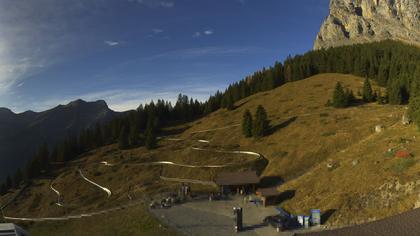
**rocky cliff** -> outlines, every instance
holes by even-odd
[[[420,45],[420,0],[331,0],[330,5],[330,14],[326,19],[321,28],[314,45],[314,49],[333,47],[351,44],[385,40],[389,39],[402,41],[414,44]]]

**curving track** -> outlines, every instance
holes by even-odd
[[[57,202],[55,204],[60,207],[64,207],[64,205],[60,202],[61,198],[61,195],[59,191],[53,187],[53,183],[50,184],[50,188],[57,196]]]
[[[78,171],[80,175],[84,180],[93,185],[104,191],[107,194],[108,198],[111,197],[112,193],[109,189],[102,186],[89,179],[85,177],[80,169],[78,169]]]
[[[44,221],[64,221],[74,219],[79,219],[85,217],[89,217],[97,215],[109,213],[118,210],[124,209],[131,206],[137,205],[144,202],[140,202],[132,203],[100,211],[82,214],[59,217],[28,218],[13,217],[7,216],[2,217],[7,220],[24,221],[31,221],[35,222]],[[156,161],[158,162],[136,163],[131,165],[153,166],[158,165],[162,165],[177,166],[189,168],[223,168],[244,164],[212,165],[192,165],[179,163],[175,163],[170,161]],[[264,157],[260,154],[255,152],[243,151],[234,151],[214,150],[195,147],[192,147],[193,150],[200,151],[205,151],[219,153],[242,154],[251,155],[257,157],[257,159],[261,159]],[[191,179],[170,178],[162,176],[159,176],[161,180],[167,181],[199,184],[215,186],[214,182]],[[79,174],[84,180],[105,192],[109,199],[112,195],[111,190],[91,180],[84,176],[81,169],[78,169]],[[50,183],[50,189],[57,195],[58,199],[56,205],[61,207],[65,206],[60,202],[61,198],[61,194],[58,190],[54,188],[53,183]],[[202,133],[225,129],[235,127],[240,125],[233,125],[219,128],[193,132],[192,134],[198,133]],[[115,166],[118,164],[112,164],[105,161],[99,163],[108,166]],[[184,139],[174,138],[166,138],[170,141],[181,141]],[[210,140],[196,140],[201,143],[210,143]],[[131,200],[130,194],[128,194],[129,199]],[[75,161],[76,164],[81,161]],[[56,164],[63,164],[61,163],[53,163]],[[159,139],[165,138],[163,136]]]

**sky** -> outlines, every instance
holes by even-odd
[[[160,98],[172,101],[181,93],[203,101],[218,90],[224,90],[230,83],[238,81],[258,70],[273,65],[275,61],[282,61],[289,55],[300,54],[312,49],[317,32],[328,13],[328,0],[35,0],[0,0],[0,107],[7,107],[16,112],[22,112],[27,110],[42,111],[80,98],[88,101],[105,100],[112,110],[123,111],[137,108],[139,104]]]

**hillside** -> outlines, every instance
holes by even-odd
[[[304,80],[288,83],[271,91],[257,94],[237,102],[233,111],[219,110],[201,119],[181,127],[169,127],[173,130],[181,130],[180,134],[160,139],[158,149],[149,152],[143,147],[123,151],[113,144],[84,154],[74,161],[63,166],[58,163],[52,179],[39,179],[22,191],[14,201],[5,208],[5,216],[35,218],[71,216],[96,213],[130,203],[135,205],[136,211],[120,209],[118,214],[135,217],[139,214],[147,215],[144,206],[152,197],[176,190],[179,183],[164,181],[160,177],[211,181],[218,171],[236,169],[253,169],[262,173],[263,181],[272,184],[281,180],[287,181],[280,190],[295,190],[295,196],[284,205],[294,213],[307,213],[308,209],[320,207],[323,211],[337,209],[327,223],[340,225],[349,223],[342,215],[359,204],[362,198],[378,187],[380,182],[390,177],[412,182],[417,165],[401,172],[393,157],[385,160],[383,156],[389,145],[405,145],[400,137],[410,140],[409,148],[415,145],[415,128],[410,126],[399,130],[399,123],[405,110],[403,106],[361,104],[345,109],[336,109],[324,106],[332,93],[337,81],[356,92],[362,88],[363,79],[355,76],[338,74],[321,74]],[[27,225],[36,235],[60,235],[71,227],[77,227],[81,235],[89,235],[88,230],[90,219],[98,219],[105,229],[121,222],[116,217],[100,216],[87,217],[87,221],[70,219],[67,224],[45,223],[41,222]],[[258,140],[243,138],[240,125],[243,113],[247,108],[253,112],[260,103],[265,107],[269,115],[271,128],[269,135]],[[384,210],[374,211],[363,205],[370,214],[365,217],[361,212],[351,212],[357,221],[365,221],[373,217],[381,218],[384,211],[393,214],[409,208],[390,204]],[[128,233],[146,235],[164,231],[155,220],[146,218],[138,223],[146,226],[143,232],[134,231],[137,226],[127,226]],[[102,190],[82,179],[79,170],[88,178],[112,191],[110,197]],[[257,158],[251,155],[228,153],[237,150],[261,153],[265,158]],[[400,204],[411,203],[413,195],[394,195],[402,200]],[[161,165],[149,165],[149,163],[166,162],[181,163],[185,166]],[[15,196],[16,190],[0,198],[3,204]],[[375,126],[381,124],[388,128],[384,133],[375,134]],[[209,191],[212,187],[193,185],[195,191]],[[57,195],[51,188],[59,190],[63,207],[57,206]],[[330,162],[338,166],[333,170],[327,170],[326,165]],[[372,195],[370,199],[383,203],[382,198]],[[349,167],[354,159],[358,160],[357,168]],[[383,176],[378,176],[375,171],[382,168]],[[380,154],[381,160],[377,163],[375,152]],[[376,145],[372,144],[371,139],[379,140]],[[227,166],[218,168],[206,166]],[[198,166],[193,168],[184,165]],[[373,152],[368,150],[381,150]]]
[[[108,121],[119,114],[109,109],[107,105],[104,101],[88,102],[81,100],[77,100],[65,105],[60,105],[52,109],[41,112],[35,112],[29,111],[22,113],[16,114],[9,110],[4,108],[0,108],[0,153],[2,154],[0,158],[0,181],[8,174],[12,174],[18,167],[22,168],[24,164],[28,161],[39,146],[45,142],[52,146],[70,135],[78,134],[83,129],[93,127],[96,123],[100,123]]]

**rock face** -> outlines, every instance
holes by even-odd
[[[403,41],[413,44],[420,45],[420,0],[331,0],[330,5],[330,14],[322,25],[314,45],[314,49],[334,47],[351,44],[385,40],[389,39]]]

